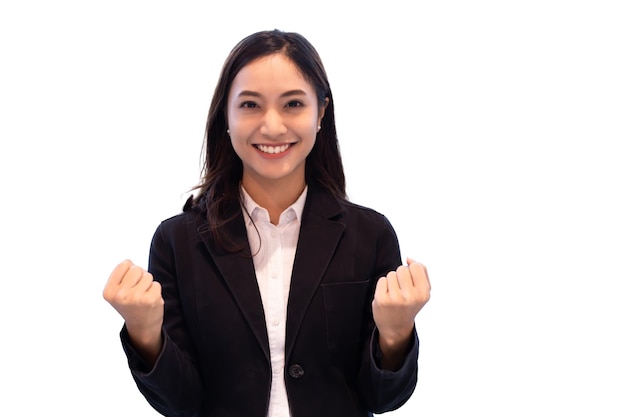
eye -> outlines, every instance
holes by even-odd
[[[258,107],[257,104],[251,101],[244,101],[246,102],[242,102],[239,107],[242,108],[254,108]]]
[[[289,101],[286,105],[286,107],[291,108],[301,107],[304,105],[301,101],[293,100],[291,101]]]

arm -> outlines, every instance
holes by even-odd
[[[423,293],[417,294],[413,284],[409,286],[408,281],[413,282],[411,271],[421,269],[421,265],[411,261],[409,266],[397,266],[401,263],[397,238],[391,224],[384,218],[384,226],[379,234],[376,255],[375,277],[371,278],[377,280],[372,302],[368,313],[371,326],[369,342],[364,353],[359,382],[361,395],[370,410],[376,413],[381,413],[397,409],[409,399],[416,385],[417,379],[417,362],[419,350],[419,342],[415,328],[415,315],[427,300]],[[420,291],[426,287],[420,286]]]
[[[126,307],[119,309],[112,303],[126,321],[121,333],[122,345],[127,356],[130,370],[139,389],[146,399],[156,410],[165,415],[188,416],[196,414],[203,400],[203,385],[196,365],[195,354],[186,325],[179,294],[175,266],[175,256],[161,225],[154,234],[150,250],[149,272],[143,271],[143,275],[154,277],[153,286],[160,300],[160,321],[158,312],[153,315],[147,314],[148,309],[133,297],[126,297]]]

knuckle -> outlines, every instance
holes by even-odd
[[[398,274],[404,274],[408,272],[409,270],[409,268],[405,265],[400,265],[396,270]]]
[[[415,272],[419,272],[424,273],[426,269],[424,265],[418,262],[415,262],[411,264],[409,268],[413,271]]]
[[[131,304],[135,298],[135,293],[132,289],[128,288],[120,288],[115,295],[115,299],[118,303],[126,305]]]

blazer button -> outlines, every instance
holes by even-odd
[[[289,367],[289,375],[293,378],[297,379],[301,378],[304,374],[304,370],[301,366],[296,364]]]

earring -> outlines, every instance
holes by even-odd
[[[230,131],[231,130],[227,129],[227,133],[230,137]]]
[[[321,125],[318,125],[317,129],[318,133],[321,129]]]

